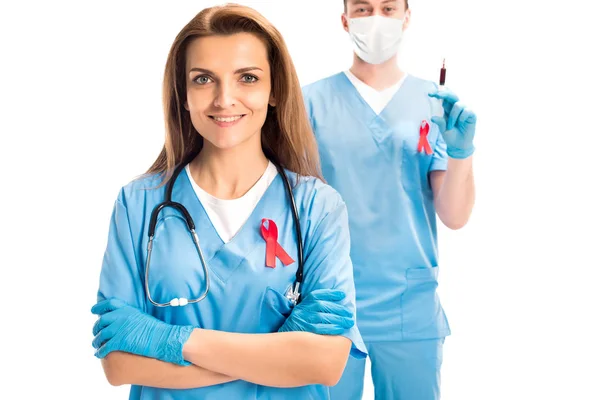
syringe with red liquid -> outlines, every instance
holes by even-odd
[[[442,86],[446,85],[445,84],[446,76],[445,59],[444,57],[442,67],[440,71],[439,85]]]

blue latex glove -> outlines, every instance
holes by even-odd
[[[182,352],[184,345],[194,328],[190,326],[171,325],[157,319],[137,309],[118,299],[110,299],[99,302],[92,309],[92,313],[100,316],[93,329],[94,339],[92,344],[96,351],[95,356],[102,359],[111,352],[120,351],[139,355],[181,365],[189,365],[190,363],[184,360]]]
[[[324,289],[312,291],[295,306],[290,315],[279,330],[280,332],[295,331],[303,331],[326,335],[339,335],[354,325],[353,315],[351,311],[348,307],[341,304],[341,302],[345,297],[344,292],[336,290]]]
[[[444,117],[433,116],[431,121],[437,125],[447,145],[447,153],[449,157],[457,159],[464,159],[472,155],[475,150],[473,143],[476,125],[476,115],[462,104],[456,94],[446,89],[428,94],[431,97],[442,100],[442,104],[444,111]]]

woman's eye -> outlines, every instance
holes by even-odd
[[[212,80],[208,77],[209,76],[204,75],[197,77],[194,81],[198,84],[203,85],[208,83]]]
[[[246,83],[253,83],[257,81],[259,79],[252,75],[244,75],[242,78],[243,82]]]

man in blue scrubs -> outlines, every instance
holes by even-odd
[[[476,117],[451,91],[439,89],[436,84],[405,73],[398,67],[397,54],[402,35],[410,21],[410,10],[406,0],[346,0],[342,22],[354,45],[354,62],[350,69],[306,86],[304,92],[307,109],[318,142],[324,177],[342,196],[348,207],[351,233],[351,249],[357,294],[357,324],[366,344],[371,360],[376,399],[428,400],[440,397],[440,372],[444,339],[451,331],[436,292],[438,273],[436,214],[447,227],[457,230],[467,223],[474,203],[474,187],[472,159]],[[365,360],[349,359],[341,382],[330,391],[333,400],[362,399]]]

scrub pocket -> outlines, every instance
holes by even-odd
[[[258,329],[260,333],[270,333],[277,332],[290,314],[293,308],[292,302],[286,297],[274,288],[268,286],[265,291],[260,311],[259,325]]]
[[[406,270],[406,280],[407,284],[406,289],[401,296],[402,326],[402,336],[404,340],[413,340],[432,339],[444,337],[450,333],[446,317],[437,294],[436,290],[438,286],[437,278],[438,274],[438,267],[430,268],[411,268]]]

